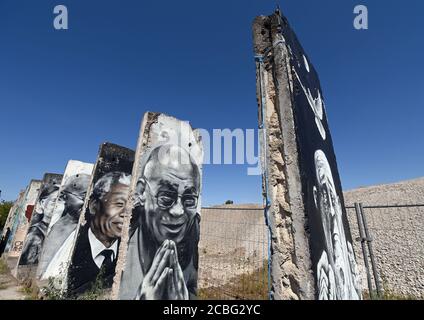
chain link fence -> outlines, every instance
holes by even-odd
[[[424,299],[424,205],[414,204],[410,205],[362,205],[362,212],[365,217],[368,236],[359,232],[357,215],[354,207],[346,207],[354,244],[354,248],[357,260],[365,298],[394,299]],[[220,300],[235,299],[245,300],[256,299],[268,299],[268,238],[263,209],[259,206],[234,208],[226,207],[202,208],[201,235],[199,246],[199,298]],[[368,272],[365,266],[362,242],[365,248],[365,256],[368,260]],[[373,256],[375,265],[375,273],[371,261],[371,252]],[[380,288],[380,296],[377,296],[377,283]]]
[[[199,251],[199,299],[230,300],[268,300],[268,246],[267,229],[264,216],[264,209],[257,206],[240,208],[236,207],[225,207],[203,208],[202,212]]]
[[[368,297],[374,293],[374,298],[387,299],[424,299],[424,205],[417,204],[407,205],[376,205],[370,206],[365,204],[362,206],[370,236],[361,238],[355,207],[346,207],[353,239],[355,251],[364,289],[369,288],[364,296]],[[369,267],[369,280],[367,278],[367,272],[364,261],[364,253],[362,249],[361,241],[372,244],[372,251],[365,249],[365,257],[370,263],[372,254],[374,255],[376,274],[372,270],[372,263]],[[380,287],[380,294],[377,298],[377,283]],[[368,280],[372,285],[371,291],[369,287]]]

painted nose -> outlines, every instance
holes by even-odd
[[[126,209],[124,205],[123,209],[122,207],[119,213],[119,215],[122,219],[123,218],[126,216],[126,210],[124,209]]]
[[[183,215],[184,213],[184,208],[181,202],[181,200],[182,199],[178,198],[177,202],[173,205],[169,211],[170,215],[174,217],[179,217]]]

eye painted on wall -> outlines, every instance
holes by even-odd
[[[125,206],[125,202],[123,201],[117,201],[113,204],[116,205],[118,207],[124,207]]]
[[[168,132],[166,131],[162,131],[160,135],[160,136],[165,142],[170,140],[170,137]]]

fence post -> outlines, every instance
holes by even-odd
[[[355,210],[357,219],[359,234],[363,256],[365,266],[367,274],[367,280],[369,292],[371,299],[373,299],[373,290],[371,277],[368,259],[368,256],[365,244],[366,239],[365,236],[364,229],[362,223],[361,211],[359,203],[355,203]]]
[[[377,269],[373,252],[372,240],[373,241],[372,237],[369,232],[365,213],[363,209],[363,206],[361,202],[359,205],[363,221],[366,239],[368,246],[371,262],[372,267],[373,271],[374,279],[376,285],[377,295],[379,297],[381,297],[381,289],[378,272]]]

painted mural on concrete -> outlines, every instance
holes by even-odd
[[[16,214],[9,238],[8,244],[6,245],[6,249],[9,252],[8,257],[18,258],[22,251],[23,247],[23,243],[28,229],[29,223],[27,216],[31,216],[36,200],[42,184],[42,181],[36,180],[31,180],[30,184],[27,186],[23,200],[19,206]]]
[[[62,270],[64,270],[70,257],[70,253],[75,237],[75,232],[90,181],[94,165],[93,164],[70,160],[67,164],[57,200],[54,207],[51,220],[47,230],[47,234],[39,260],[37,272],[37,277],[42,280],[59,277]]]
[[[41,187],[31,217],[28,215],[26,216],[30,221],[29,227],[27,232],[18,264],[19,265],[34,265],[38,263],[38,260],[52,215],[55,203],[59,193],[59,189],[63,176],[59,174],[54,174],[46,173],[43,178]]]
[[[13,224],[18,211],[19,206],[20,207],[25,195],[25,190],[20,192],[18,197],[16,201],[14,203],[10,210],[3,229],[2,234],[2,239],[0,247],[0,255],[1,257],[4,252],[7,252],[6,248],[12,233]]]
[[[80,223],[75,232],[77,236],[73,248],[69,268],[67,269],[66,288],[68,294],[73,297],[81,295],[92,289],[94,285],[107,289],[111,287],[115,273],[115,268],[119,250],[126,204],[128,195],[134,158],[134,151],[114,144],[106,143],[101,146],[87,196],[80,219]]]
[[[289,62],[293,79],[292,94],[294,116],[299,155],[300,168],[305,209],[309,220],[310,243],[312,262],[316,278],[317,298],[326,300],[331,299],[344,300],[361,298],[361,290],[359,284],[359,277],[352,248],[352,240],[343,202],[342,190],[332,140],[327,121],[324,99],[320,85],[318,75],[286,19],[281,17],[281,32],[289,53]]]
[[[199,135],[191,129],[190,124],[162,114],[146,113],[142,124],[138,143],[131,187],[132,203],[128,203],[126,226],[127,251],[121,252],[118,264],[121,269],[117,270],[113,297],[125,300],[157,300],[168,299],[183,300],[194,299],[197,295],[198,253],[199,229],[201,201],[201,168],[203,157],[203,150]]]

